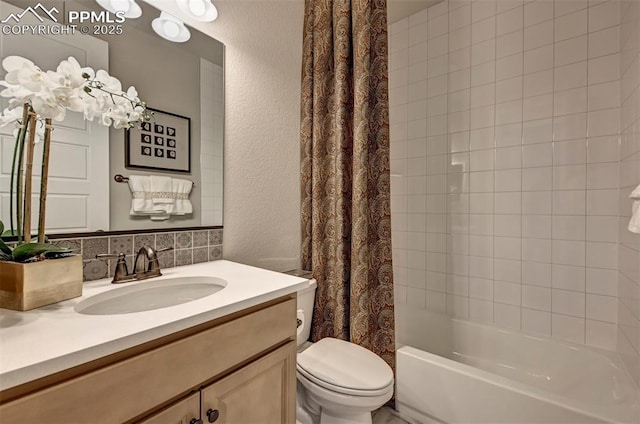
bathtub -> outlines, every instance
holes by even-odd
[[[467,321],[450,318],[444,315],[404,306],[398,313],[399,346],[397,360],[397,378],[396,407],[400,415],[412,422],[425,423],[553,423],[640,422],[638,391],[618,356],[613,352],[541,338]]]

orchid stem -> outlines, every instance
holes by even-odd
[[[46,203],[48,179],[50,150],[52,126],[51,125],[52,122],[50,118],[45,119],[45,129],[42,160],[41,173],[40,201],[39,208],[38,235],[38,243],[45,243],[45,237]]]
[[[20,146],[23,146],[26,133],[26,124],[28,116],[28,104],[23,105],[23,118],[20,122],[19,130],[17,135],[13,153],[11,174],[10,181],[10,191],[9,195],[10,205],[10,235],[16,235],[16,228],[14,225],[14,218],[18,219],[18,209],[15,210],[15,217],[14,214],[14,207],[19,208],[20,203],[18,199],[14,199],[14,186],[16,197],[20,191],[20,187],[15,185],[18,178],[16,174],[18,163],[18,153],[22,151]],[[20,224],[16,223],[20,229]]]
[[[23,174],[24,152],[27,131],[28,131],[27,127],[30,119],[31,106],[25,102],[23,110],[23,116],[24,118],[22,122],[23,127],[19,144],[18,161],[18,165],[16,175],[16,225],[17,223],[16,232],[20,242],[20,236],[24,235],[23,231],[24,205],[23,199],[24,195],[23,188]],[[21,241],[25,241],[23,237]]]
[[[27,147],[27,153],[25,175],[24,200],[24,214],[23,233],[24,241],[28,244],[31,240],[31,215],[32,193],[33,160],[35,143],[36,121],[37,116],[34,111],[29,111],[29,137]]]

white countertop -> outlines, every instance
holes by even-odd
[[[126,286],[145,283],[146,281],[112,285],[110,278],[85,283],[82,297],[24,312],[0,309],[0,390],[4,390],[99,358],[244,309],[297,291],[307,285],[305,279],[222,260],[217,261],[161,270],[164,275],[147,281],[157,281],[166,278],[190,276],[212,276],[222,278],[228,282],[227,286],[215,294],[183,304],[149,311],[116,315],[83,315],[74,311],[74,306],[81,301],[96,294]]]

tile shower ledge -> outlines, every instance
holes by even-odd
[[[26,312],[18,312],[0,309],[0,390],[4,390],[105,356],[259,304],[294,292],[303,287],[306,280],[299,278],[223,260],[163,270],[164,276],[146,281],[158,281],[168,278],[191,276],[212,276],[224,279],[228,282],[227,286],[216,294],[183,304],[155,310],[117,315],[83,315],[74,311],[74,306],[85,298],[124,286],[110,284],[110,278],[85,283],[82,297]],[[126,285],[146,283],[135,282]]]

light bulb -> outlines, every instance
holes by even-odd
[[[111,0],[111,4],[112,8],[116,11],[123,11],[124,13],[128,12],[130,8],[130,4],[129,0]]]
[[[210,22],[216,19],[218,14],[216,7],[213,4],[211,0],[175,0],[178,7],[183,14],[199,21],[204,22]]]
[[[188,41],[190,38],[190,33],[182,21],[174,16],[163,11],[158,18],[152,20],[152,25],[151,25],[155,33],[164,38],[170,41],[179,43]]]
[[[166,20],[163,25],[163,30],[166,35],[170,38],[176,38],[180,33],[180,29],[177,23],[170,21]]]
[[[202,0],[189,0],[189,10],[196,16],[201,16],[205,14],[206,10],[206,6],[204,1]]]

